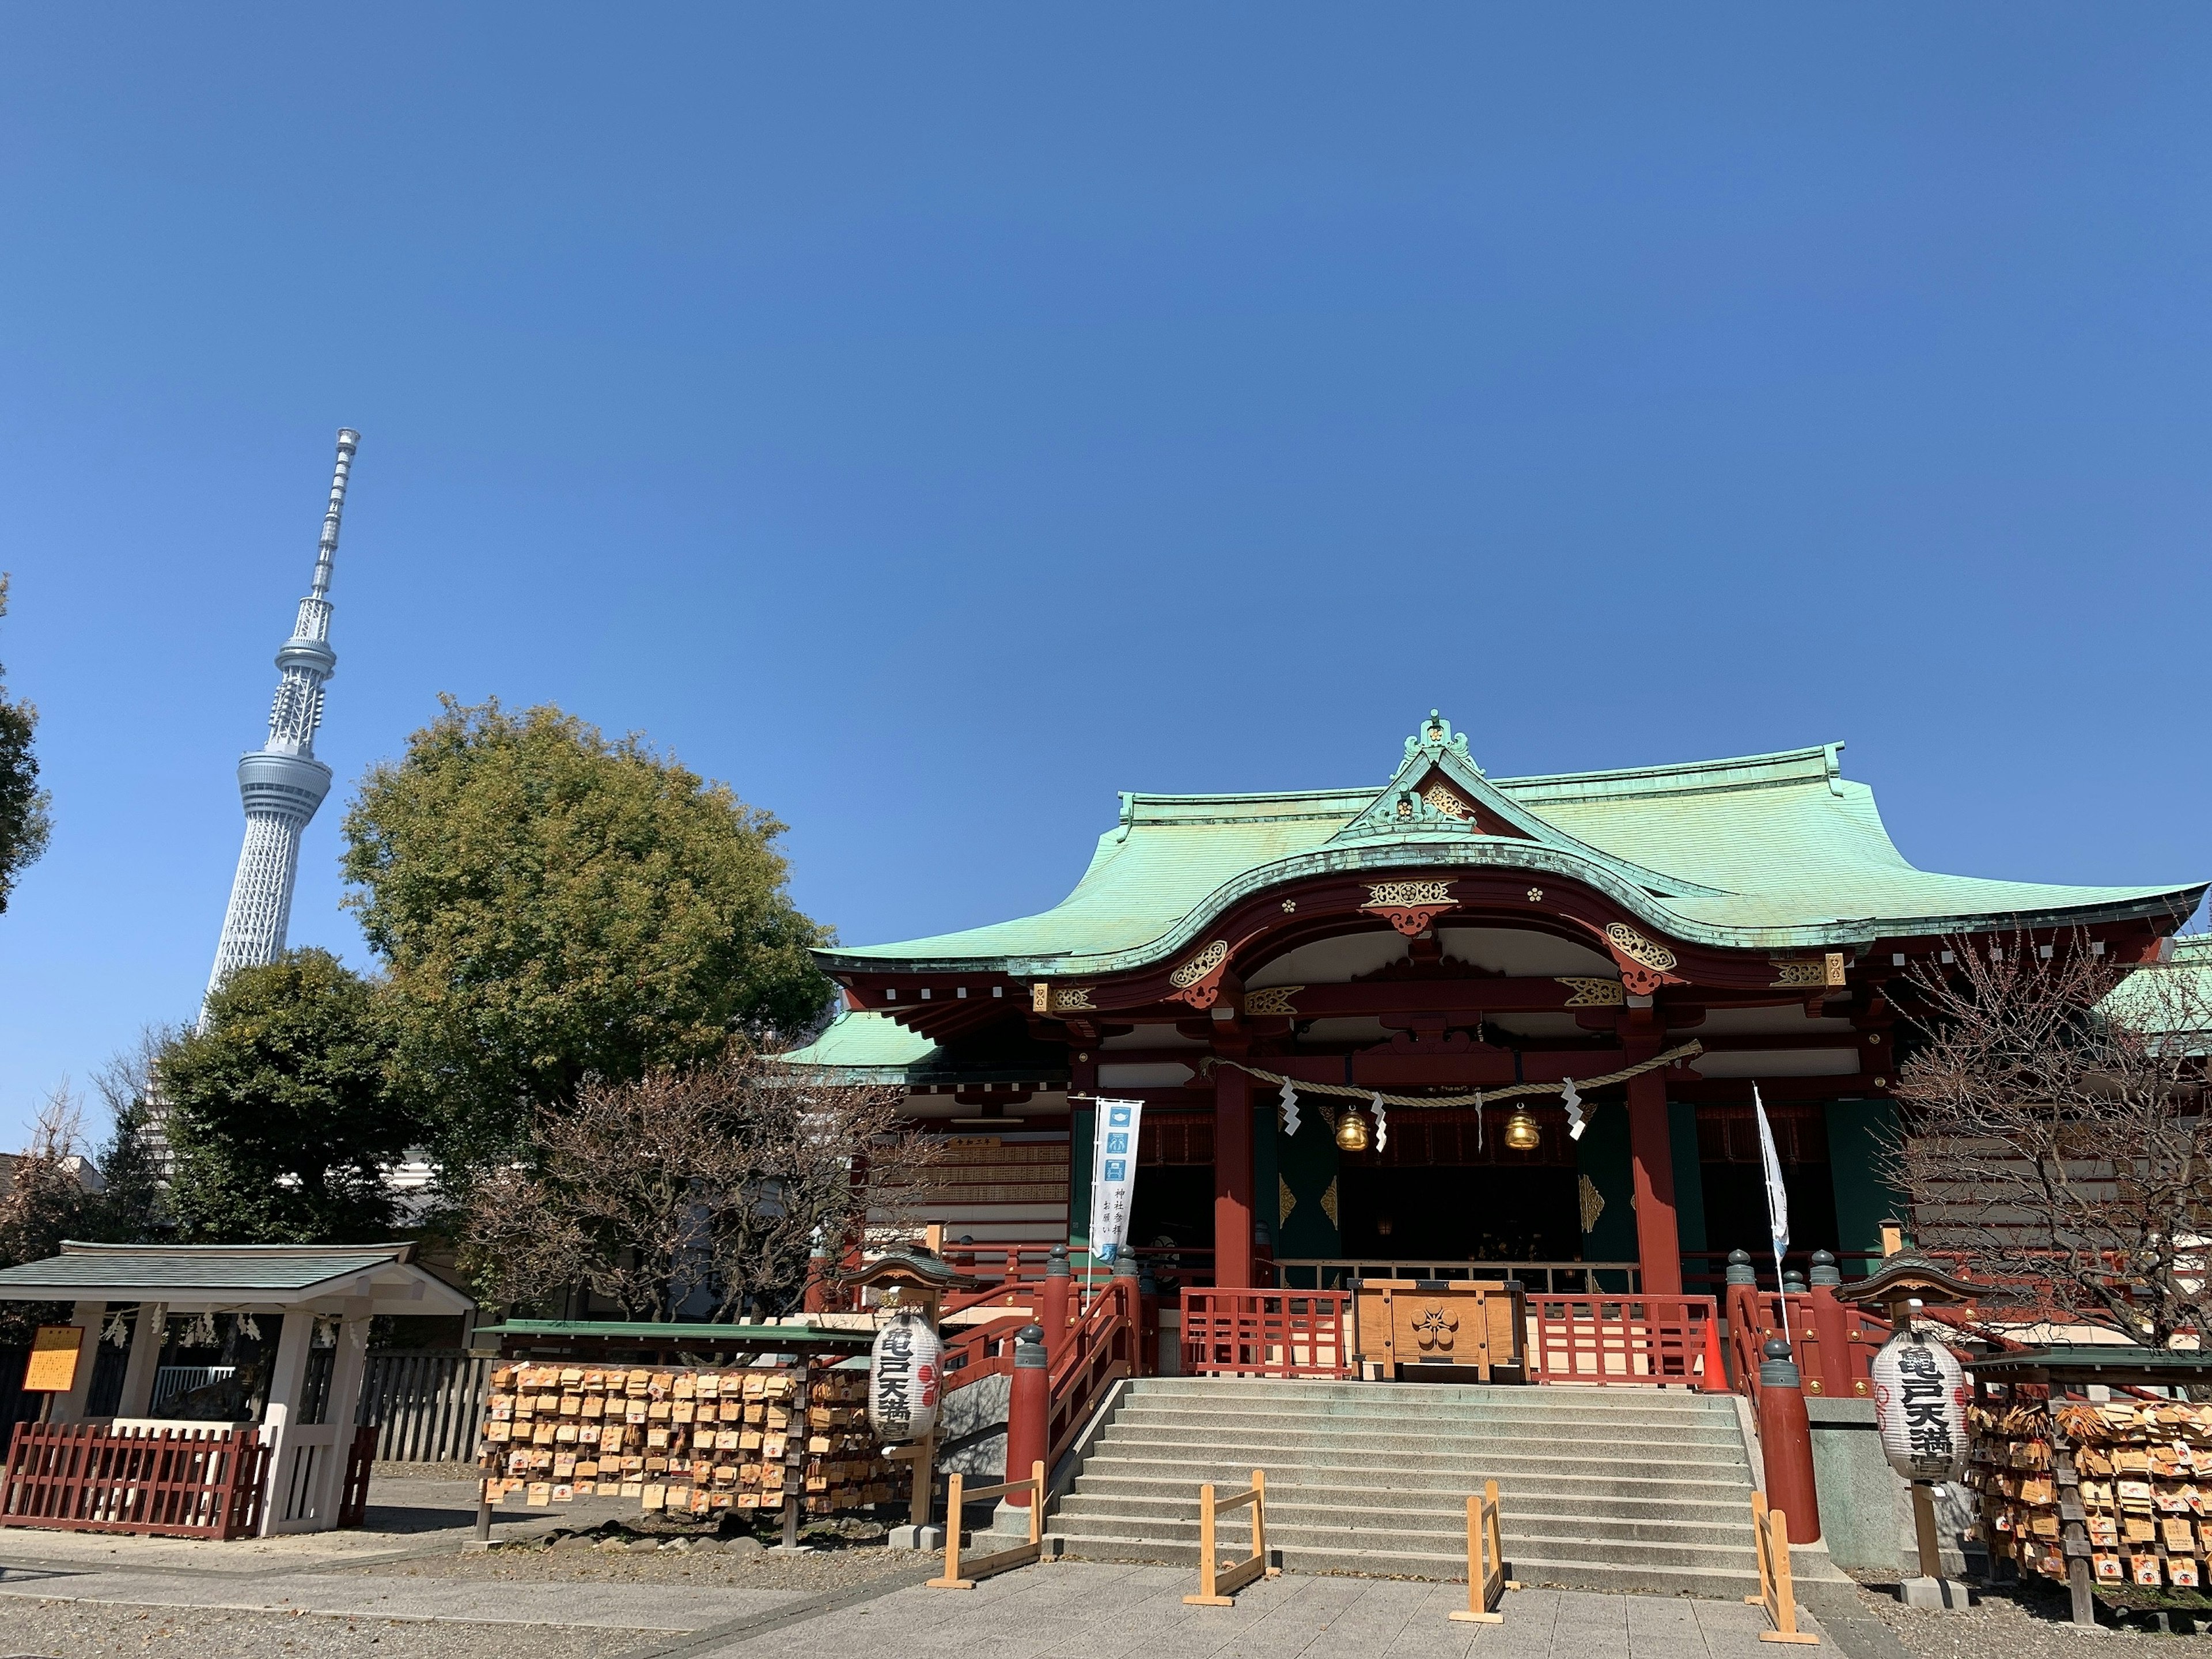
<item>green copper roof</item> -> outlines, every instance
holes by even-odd
[[[2212,934],[2198,933],[2173,939],[2171,956],[2164,962],[2139,968],[2108,994],[2101,1006],[2121,1021],[2147,1033],[2192,1039],[2183,1046],[2194,1052],[2212,1042]]]
[[[728,1322],[668,1323],[645,1322],[512,1319],[500,1324],[477,1328],[471,1335],[473,1342],[496,1338],[526,1346],[531,1343],[592,1338],[622,1343],[686,1344],[728,1349],[776,1349],[804,1345],[864,1349],[872,1345],[876,1333],[871,1330],[834,1330],[802,1322],[748,1324]]]
[[[365,1274],[400,1267],[410,1279],[421,1275],[419,1270],[406,1266],[412,1247],[405,1244],[344,1247],[104,1245],[64,1241],[59,1255],[0,1270],[0,1299],[62,1299],[67,1296],[97,1297],[104,1292],[173,1291],[204,1295],[299,1296]]]
[[[1433,714],[1412,738],[1394,779],[1382,787],[1212,796],[1122,795],[1118,823],[1101,837],[1089,869],[1065,901],[1039,915],[932,938],[816,953],[830,969],[1001,970],[1019,978],[1091,975],[1150,966],[1189,948],[1224,907],[1267,887],[1322,873],[1463,866],[1516,869],[1580,881],[1607,893],[1666,935],[1724,948],[1788,950],[1863,944],[1881,937],[2191,913],[2204,886],[2093,887],[2018,883],[1923,872],[1909,865],[1891,842],[1868,787],[1841,777],[1838,744],[1749,757],[1580,774],[1491,781],[1468,757],[1465,738]],[[1437,776],[1480,811],[1518,834],[1493,833],[1430,805],[1421,791]]]
[[[811,1044],[781,1055],[785,1063],[821,1069],[817,1080],[827,1085],[906,1085],[912,1069],[939,1052],[936,1042],[901,1025],[885,1014],[848,1010],[838,1015]]]

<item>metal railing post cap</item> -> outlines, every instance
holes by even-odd
[[[1768,1338],[1763,1346],[1759,1382],[1762,1389],[1771,1388],[1796,1389],[1802,1387],[1802,1374],[1791,1358],[1789,1342],[1778,1336]]]
[[[1030,1324],[1021,1328],[1017,1334],[1013,1364],[1016,1369],[1044,1369],[1048,1364],[1044,1330],[1040,1325]]]
[[[1048,1253],[1047,1276],[1050,1278],[1067,1278],[1072,1275],[1067,1247],[1063,1243],[1054,1243]]]
[[[1118,1255],[1115,1266],[1115,1277],[1118,1279],[1124,1278],[1134,1279],[1139,1278],[1139,1267],[1135,1259],[1125,1252]]]
[[[1809,1282],[1812,1286],[1832,1288],[1840,1286],[1842,1279],[1833,1253],[1823,1249],[1814,1252],[1810,1263]]]
[[[1756,1286],[1756,1276],[1748,1252],[1741,1249],[1729,1251],[1727,1260],[1724,1279],[1728,1285]]]
[[[1803,1276],[1795,1270],[1788,1270],[1782,1276],[1781,1287],[1784,1294],[1804,1294],[1808,1288]]]

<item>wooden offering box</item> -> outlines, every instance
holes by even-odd
[[[1524,1294],[1520,1285],[1506,1281],[1355,1279],[1356,1358],[1364,1376],[1399,1380],[1518,1382],[1527,1380],[1524,1356]]]

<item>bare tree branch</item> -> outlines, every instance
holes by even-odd
[[[1911,975],[1919,1040],[1899,1077],[1904,1130],[1889,1173],[1912,1200],[1917,1236],[1923,1247],[1965,1250],[1978,1270],[2006,1286],[2021,1315],[2108,1324],[2144,1346],[2166,1347],[2180,1332],[2204,1330],[2212,1300],[2205,1262],[2212,1219],[2212,1121],[2204,1115],[2203,1059],[2212,1032],[2212,979],[2192,963],[2130,966],[2094,954],[2085,936],[2057,939],[2046,957],[2028,936],[1951,940],[1953,964],[1921,967]]]
[[[83,1223],[96,1205],[95,1194],[86,1185],[87,1173],[82,1145],[82,1105],[66,1079],[52,1092],[35,1115],[28,1143],[22,1152],[0,1161],[0,1266],[12,1266],[55,1255],[63,1239],[84,1235]],[[58,1316],[59,1304],[0,1304],[0,1340],[24,1340],[39,1322]]]
[[[492,1299],[538,1306],[579,1285],[617,1303],[629,1316],[665,1322],[687,1315],[722,1320],[745,1310],[786,1312],[801,1299],[809,1256],[817,1237],[834,1261],[860,1242],[873,1212],[879,1220],[932,1155],[927,1142],[898,1128],[899,1088],[825,1088],[802,1081],[770,1057],[737,1053],[714,1065],[653,1073],[634,1084],[586,1085],[574,1105],[540,1109],[533,1124],[531,1162],[489,1173],[474,1194],[465,1224],[465,1261]]]

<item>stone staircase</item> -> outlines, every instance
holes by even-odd
[[[1049,1522],[1066,1554],[1092,1559],[1195,1565],[1199,1484],[1240,1492],[1256,1467],[1267,1474],[1267,1539],[1290,1571],[1463,1580],[1466,1570],[1465,1498],[1487,1479],[1498,1481],[1505,1554],[1517,1579],[1540,1584],[1735,1600],[1758,1591],[1747,1502],[1753,1481],[1732,1400],[1672,1389],[1369,1383],[1160,1377],[1127,1382]],[[1243,1549],[1249,1511],[1225,1518],[1224,1555]]]

